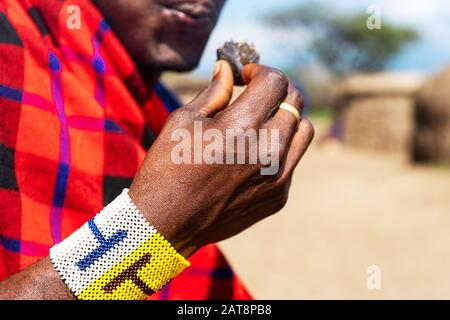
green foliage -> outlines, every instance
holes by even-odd
[[[331,122],[333,118],[333,114],[331,106],[325,105],[320,105],[312,108],[310,112],[307,116],[308,116],[308,118],[325,122]]]
[[[366,25],[368,15],[364,14],[340,15],[317,4],[308,4],[286,11],[275,13],[265,18],[266,23],[279,28],[292,29],[297,27],[310,29],[313,39],[310,45],[310,50],[313,55],[336,73],[341,74],[353,71],[371,71],[385,68],[387,62],[407,44],[418,38],[418,34],[410,28],[394,25],[382,19],[382,29],[369,30]]]

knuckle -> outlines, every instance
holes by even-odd
[[[285,157],[289,148],[288,141],[282,141],[280,138],[280,141],[278,143],[278,149],[274,150],[272,150],[272,153],[276,154],[280,159]]]
[[[296,90],[296,96],[294,101],[295,101],[298,111],[299,111],[301,115],[304,109],[304,100],[303,96],[300,92]]]
[[[203,117],[201,113],[197,111],[191,109],[189,105],[186,106],[178,109],[171,112],[168,118],[170,122],[178,123],[182,123],[189,122],[195,120],[201,120]]]
[[[302,122],[304,122],[304,126],[307,128],[305,130],[312,141],[313,137],[314,138],[315,133],[315,129],[312,123],[307,119],[302,119]]]
[[[170,113],[168,120],[172,122],[179,122],[186,119],[187,118],[187,114],[189,111],[183,108],[180,108]]]
[[[269,71],[268,69],[266,76],[267,80],[271,85],[275,86],[283,91],[287,91],[289,85],[289,81],[287,77],[284,73],[279,70],[275,69],[270,69]]]
[[[287,192],[288,186],[287,188],[288,180],[289,178],[285,175],[282,174],[277,177],[276,186],[277,189],[280,194],[287,193]]]
[[[290,103],[301,111],[303,110],[304,104],[304,99],[302,93],[291,84],[290,83],[288,95],[287,102]]]
[[[237,132],[246,132],[249,130],[254,130],[258,128],[259,126],[257,119],[252,115],[240,115],[236,117],[235,117],[229,122],[229,126]],[[230,125],[231,123],[232,125],[231,127]]]
[[[296,90],[298,96],[299,102],[303,107],[304,102],[304,98],[302,93],[298,90]]]
[[[304,103],[304,99],[303,96],[299,90],[295,90],[294,93],[294,98],[297,105],[302,107]]]
[[[300,112],[303,112],[304,108],[304,99],[302,94],[300,92],[299,94],[299,100],[298,104],[299,106]]]
[[[287,204],[289,197],[288,193],[285,192],[280,198],[279,202],[281,207],[280,209],[284,207]]]
[[[276,202],[276,211],[279,211],[283,209],[287,203],[288,199],[288,193],[284,192],[278,196],[278,198]]]
[[[283,172],[279,172],[281,173],[277,176],[275,184],[275,189],[278,190],[278,194],[286,194],[286,196],[289,192],[291,181],[292,176],[292,172],[287,172],[289,173]]]

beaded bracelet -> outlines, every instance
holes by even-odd
[[[62,242],[56,245],[50,249],[50,257],[54,266],[68,287],[78,299],[87,300],[109,300],[122,299],[126,300],[143,299],[160,289],[185,268],[189,266],[189,262],[174,249],[141,214],[128,195],[128,189],[124,189],[122,193],[98,214]]]

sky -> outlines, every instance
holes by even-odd
[[[450,1],[446,0],[350,0],[344,1],[318,0],[333,12],[352,13],[366,13],[367,8],[371,5],[377,5],[381,11],[381,23],[384,19],[394,24],[404,25],[414,28],[420,35],[420,39],[414,43],[409,45],[390,61],[388,69],[416,71],[427,74],[434,73],[445,67],[450,65]],[[220,19],[211,37],[199,67],[194,73],[206,76],[212,72],[216,48],[228,40],[247,41],[254,43],[261,53],[261,62],[279,68],[287,68],[290,55],[286,50],[277,50],[277,43],[284,40],[279,32],[270,29],[261,22],[261,17],[276,11],[291,8],[310,0],[227,0]],[[297,33],[293,37],[300,42],[308,35]]]

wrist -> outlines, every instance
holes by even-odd
[[[200,247],[193,238],[191,230],[183,230],[182,225],[177,218],[178,214],[169,209],[172,205],[159,197],[157,191],[149,191],[149,187],[143,188],[137,183],[133,183],[128,192],[130,198],[147,221],[157,229],[158,231],[183,257],[188,258],[200,248]]]
[[[62,242],[50,248],[50,259],[66,284],[78,299],[142,299],[161,289],[184,269],[189,266],[189,262],[175,249],[141,213],[128,195],[126,188],[120,195],[86,223]]]

